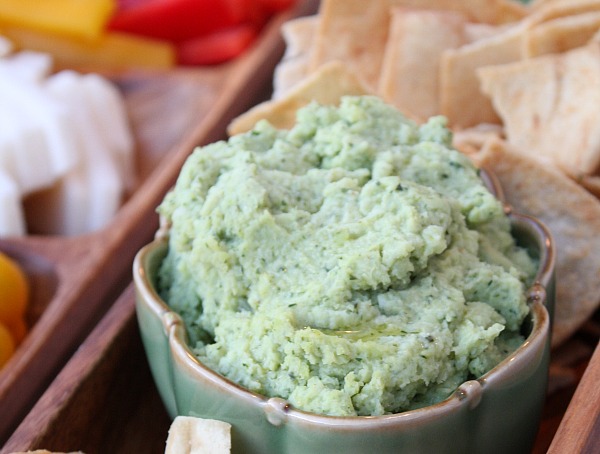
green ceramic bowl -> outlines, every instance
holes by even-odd
[[[186,344],[186,334],[183,321],[160,299],[155,290],[155,276],[168,248],[166,235],[159,233],[154,241],[140,250],[135,259],[133,272],[137,297],[136,308],[142,339],[155,382],[170,416],[185,415],[223,420],[232,424],[232,452],[249,454],[334,453],[525,453],[530,452],[537,430],[545,395],[549,360],[550,330],[554,288],[554,250],[551,237],[543,225],[529,217],[511,213],[515,238],[540,256],[540,266],[535,284],[529,290],[528,298],[531,310],[523,328],[528,333],[525,343],[509,357],[481,378],[463,383],[450,397],[436,405],[392,415],[369,417],[337,417],[314,414],[294,409],[283,399],[265,397],[248,391],[206,367],[196,359]]]

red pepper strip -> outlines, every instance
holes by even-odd
[[[248,24],[242,24],[226,29],[220,30],[209,35],[200,37],[183,42],[178,45],[177,53],[178,63],[181,65],[210,65],[224,62],[238,56],[251,45],[258,35],[258,31],[255,26]]]
[[[166,0],[128,1],[123,1],[122,6],[108,23],[109,29],[177,42],[209,34],[223,28],[239,24],[247,15],[247,8],[251,7],[246,0]]]
[[[263,6],[268,11],[271,13],[281,12],[294,6],[297,0],[257,0],[257,2]]]

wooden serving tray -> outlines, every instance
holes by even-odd
[[[299,0],[296,7],[271,20],[255,45],[241,57],[227,64],[211,67],[188,69],[181,68],[163,73],[130,73],[111,76],[123,93],[135,136],[138,179],[135,189],[107,227],[91,234],[75,237],[47,236],[30,236],[0,239],[0,250],[17,260],[27,272],[32,288],[31,302],[27,316],[30,329],[27,337],[0,373],[0,446],[5,442],[65,364],[131,280],[131,268],[134,255],[145,244],[151,240],[158,226],[155,210],[166,192],[174,183],[181,166],[194,147],[224,138],[226,127],[230,120],[270,95],[273,70],[283,53],[284,45],[280,32],[280,25],[290,18],[315,12],[318,4],[313,0]]]
[[[575,453],[590,454],[598,453],[600,448],[600,349],[598,347],[578,389],[569,406],[557,433],[548,450],[548,454],[555,454],[571,452]]]
[[[181,70],[160,74],[121,74],[113,77],[125,95],[138,143],[139,185],[109,227],[93,234],[77,238],[40,237],[0,240],[0,249],[17,258],[25,267],[31,279],[34,292],[29,319],[32,328],[27,339],[0,376],[0,454],[37,449],[65,452],[81,450],[87,454],[120,453],[163,453],[170,421],[154,385],[139,336],[131,280],[131,265],[134,254],[152,238],[157,227],[155,208],[174,181],[184,160],[195,146],[225,137],[225,127],[233,117],[270,95],[272,71],[283,51],[278,27],[288,18],[316,11],[317,1],[307,0],[272,23],[254,49],[239,60],[214,68]],[[600,311],[565,345],[552,352],[551,386],[533,453],[600,453],[600,350],[597,346],[600,335]]]
[[[118,453],[163,453],[171,421],[156,390],[145,356],[135,314],[134,289],[130,284],[47,390],[1,450],[0,454],[37,449],[47,449],[58,452],[82,451],[87,454]],[[600,418],[600,393],[597,385],[600,375],[600,348],[591,359],[582,356],[576,363],[586,371],[569,406],[569,401],[577,385],[577,381],[548,397],[533,454],[546,453],[551,444],[550,453],[598,453]],[[583,334],[587,346],[598,342],[597,331]],[[572,342],[583,342],[577,333]],[[553,364],[561,363],[559,351]]]
[[[145,357],[136,321],[133,286],[129,286],[68,363],[1,450],[1,454],[38,449],[46,449],[57,452],[83,451],[87,454],[102,453],[160,453],[164,451],[170,420],[156,390]]]

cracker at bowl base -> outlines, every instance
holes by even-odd
[[[556,265],[556,277],[557,287],[553,329],[552,334],[552,345],[557,346],[578,330],[600,305],[600,201],[563,173],[554,167],[527,155],[499,139],[491,139],[473,158],[477,165],[488,168],[494,172],[500,181],[507,201],[518,212],[535,216],[547,225],[555,241],[557,258]]]
[[[165,454],[229,454],[231,451],[231,424],[219,420],[209,419],[187,416],[176,416],[169,429],[168,437],[166,443]]]

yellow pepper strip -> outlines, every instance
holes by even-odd
[[[40,31],[80,37],[84,39],[95,39],[100,36],[104,29],[108,20],[116,9],[116,0],[0,0],[0,24],[7,24],[32,28]]]
[[[18,262],[1,252],[0,253],[0,369],[6,363],[14,352],[17,346],[26,335],[27,329],[24,318],[30,295],[30,289],[26,274]]]
[[[68,68],[92,71],[100,71],[119,70],[136,68],[143,69],[169,69],[175,65],[176,55],[174,45],[168,42],[146,38],[118,32],[107,32],[94,41],[81,40],[53,34],[44,33],[20,27],[11,27],[5,26],[0,28],[0,34],[12,41],[16,48],[48,53],[53,57],[56,69]]]
[[[14,352],[16,347],[15,342],[7,328],[0,322],[0,369],[6,364]]]
[[[17,322],[23,318],[28,304],[29,296],[30,292],[26,274],[19,264],[13,259],[1,252],[0,253],[0,323],[6,325]]]

